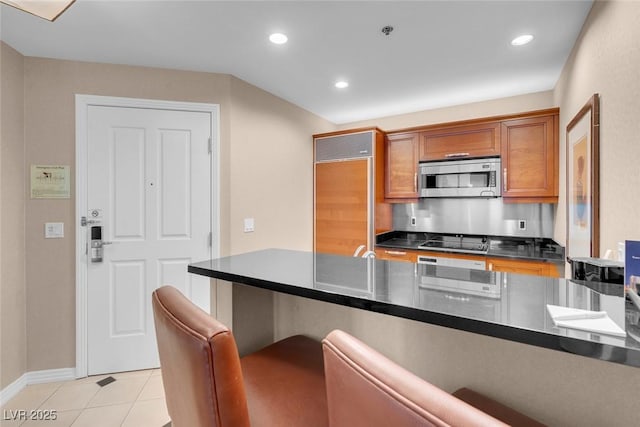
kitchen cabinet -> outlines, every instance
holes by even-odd
[[[409,250],[405,249],[388,248],[376,247],[375,252],[377,260],[378,259],[396,261],[402,261],[416,263],[417,261],[417,257],[423,253],[422,251]]]
[[[418,263],[418,257],[428,257],[449,258],[463,260],[476,261],[486,263],[486,270],[491,271],[550,277],[561,277],[558,267],[555,263],[541,261],[491,257],[480,255],[440,252],[436,252],[421,250],[413,250],[398,248],[376,247],[375,252],[377,259]]]
[[[419,139],[420,135],[417,131],[408,133],[392,134],[386,135],[386,142],[385,151],[386,157],[385,180],[385,199],[416,199],[418,196],[418,167]]]
[[[458,125],[432,129],[421,133],[419,155],[420,161],[443,160],[478,157],[500,156],[501,133],[500,122],[489,122],[464,125]]]
[[[512,120],[501,121],[501,139],[502,183],[503,187],[502,196],[504,202],[524,202],[557,203],[558,194],[559,166],[558,113],[536,117],[525,117]]]
[[[391,230],[391,207],[384,202],[384,138],[382,133],[377,127],[357,130],[314,135],[314,251],[324,253],[352,256],[359,246],[364,245],[367,250],[373,250],[375,242],[375,234]]]
[[[503,258],[487,258],[487,269],[491,271],[534,275],[552,277],[560,277],[559,271],[555,264],[547,262],[523,260],[518,260]]]

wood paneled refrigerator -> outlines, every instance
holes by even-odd
[[[375,249],[375,234],[391,229],[391,208],[384,200],[384,134],[376,127],[354,131],[314,135],[314,252],[352,256],[356,254],[360,255]]]

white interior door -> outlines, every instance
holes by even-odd
[[[210,113],[153,109],[100,106],[88,106],[87,125],[87,204],[88,232],[87,281],[87,366],[89,375],[159,367],[150,293],[163,284],[172,284],[205,310],[209,312],[209,281],[203,277],[187,273],[187,266],[190,262],[211,258],[211,157],[209,150],[212,117]],[[97,260],[100,244],[91,240],[99,230],[103,243],[101,260]]]

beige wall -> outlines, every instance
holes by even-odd
[[[296,106],[236,78],[231,78],[231,121],[230,125],[232,141],[230,161],[233,166],[230,184],[230,192],[233,198],[230,215],[231,253],[235,254],[268,247],[307,250],[312,250],[313,232],[313,170],[312,166],[313,156],[311,134],[335,130],[334,125]],[[243,233],[243,218],[255,218],[255,232]]]
[[[600,97],[600,256],[608,249],[616,250],[618,241],[629,239],[640,240],[640,218],[637,208],[640,204],[640,169],[638,165],[640,150],[638,119],[640,115],[640,24],[640,2],[603,2],[599,1],[594,4],[588,19],[557,84],[554,93],[554,102],[560,106],[561,151],[560,166],[561,184],[565,178],[566,162],[566,125],[594,93],[599,93]],[[555,236],[563,243],[566,235],[565,185],[561,185]]]
[[[0,389],[4,388],[20,377],[26,368],[27,349],[26,344],[25,246],[25,193],[24,176],[25,172],[24,153],[24,120],[23,83],[24,61],[22,55],[0,41],[0,128],[0,284]]]

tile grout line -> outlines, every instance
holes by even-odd
[[[130,414],[133,408],[138,401],[138,399],[142,393],[144,389],[148,383],[152,375],[153,371],[152,369],[149,375],[149,376],[143,385],[135,399],[132,403],[132,404],[127,413],[120,424],[120,427],[122,427],[125,422]]]

